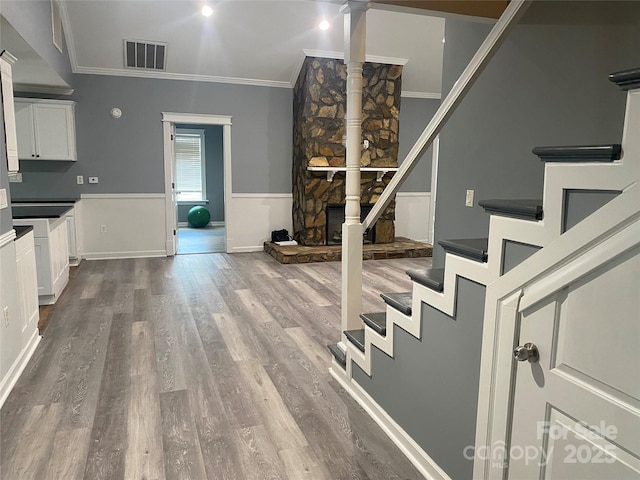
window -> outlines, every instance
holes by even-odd
[[[205,170],[205,165],[204,130],[177,129],[175,140],[176,176],[176,200],[182,202],[188,202],[193,201],[198,202],[206,200]]]

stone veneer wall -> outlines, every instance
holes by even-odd
[[[294,238],[302,245],[326,245],[326,204],[345,204],[345,172],[336,173],[332,182],[327,181],[326,172],[312,172],[307,170],[307,166],[345,166],[345,148],[342,142],[345,129],[344,122],[346,106],[346,66],[342,60],[307,57],[303,65],[294,89],[293,116],[293,218]],[[370,63],[365,63],[363,70],[363,131],[362,140],[369,139],[370,147],[362,152],[361,167],[397,167],[401,80],[402,66]],[[375,173],[361,172],[361,203],[375,203],[392,177],[392,173],[387,173],[381,182],[377,181]],[[389,243],[394,241],[395,198],[385,210],[376,224],[376,243]]]

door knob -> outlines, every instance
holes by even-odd
[[[526,343],[522,346],[517,346],[514,350],[513,354],[515,359],[519,361],[527,361],[531,363],[536,363],[539,359],[539,353],[538,349],[536,345],[532,343]]]

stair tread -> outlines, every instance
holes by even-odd
[[[375,313],[370,313],[360,314],[360,318],[364,321],[366,325],[373,329],[374,331],[383,336],[386,336],[386,312],[377,312]]]
[[[365,351],[365,345],[364,343],[365,333],[364,329],[355,329],[353,330],[348,330],[344,331],[346,336],[357,348],[363,352]]]
[[[333,356],[337,361],[343,368],[346,368],[346,353],[336,344],[329,344],[331,345],[327,345],[328,349],[329,349]]]
[[[530,220],[541,220],[543,215],[543,203],[542,199],[489,199],[479,201],[478,205],[482,207],[487,213],[515,218]]]
[[[446,252],[451,253],[481,262],[486,262],[488,257],[487,253],[488,247],[488,238],[472,238],[470,239],[452,239],[442,240],[438,242],[445,250]]]
[[[609,80],[617,84],[620,89],[625,90],[629,90],[637,88],[640,88],[640,67],[612,73],[609,76]]]
[[[412,292],[404,292],[400,293],[382,293],[381,296],[386,303],[407,316],[411,316],[412,312]]]
[[[549,162],[609,162],[620,159],[621,149],[621,144],[608,144],[606,145],[580,146],[551,146],[535,147],[532,151],[535,155],[539,156],[542,161]]]
[[[436,268],[430,269],[422,269],[410,270],[406,272],[412,280],[437,292],[442,292],[444,288],[444,269]]]

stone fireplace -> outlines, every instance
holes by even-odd
[[[328,238],[327,216],[328,206],[335,210],[342,206],[341,224],[344,220],[345,188],[345,149],[343,142],[346,101],[346,66],[342,60],[307,57],[294,87],[293,176],[293,237],[299,244],[307,246],[334,244],[335,227],[331,227],[331,239]],[[400,99],[402,66],[366,62],[363,68],[363,104],[362,142],[368,141],[368,148],[363,148],[361,154],[361,166],[370,169],[397,168]],[[393,177],[392,171],[384,174],[371,170],[361,172],[361,209],[370,209]],[[394,241],[395,198],[385,210],[365,241],[380,243],[390,243]],[[369,213],[364,211],[361,220]]]

